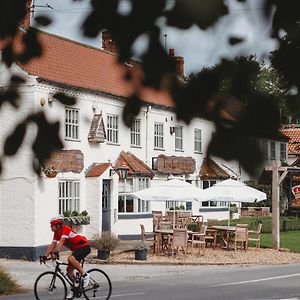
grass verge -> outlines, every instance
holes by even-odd
[[[18,288],[19,288],[17,284],[11,277],[7,271],[0,265],[0,295],[14,293],[18,292]]]
[[[289,231],[287,232],[280,232],[280,248],[284,248],[294,252],[300,252],[300,231]],[[261,236],[261,247],[264,248],[272,248],[272,233],[262,233]],[[256,244],[249,243],[250,246],[254,246]]]

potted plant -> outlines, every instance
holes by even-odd
[[[149,246],[144,242],[140,241],[140,243],[138,243],[135,247],[135,260],[145,260],[147,259],[147,255],[149,248]]]
[[[105,231],[100,234],[94,235],[94,236],[91,243],[93,247],[97,249],[97,258],[101,259],[102,260],[107,260],[110,254],[110,251],[114,250],[119,243],[119,239],[113,234],[107,231]]]
[[[44,168],[43,167],[43,171],[46,176],[50,178],[52,178],[56,177],[57,173],[57,172],[54,166],[48,166]]]

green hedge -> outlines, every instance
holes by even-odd
[[[262,232],[267,233],[273,232],[272,231],[272,218],[270,217],[252,217],[250,218],[245,218],[235,219],[231,220],[230,225],[234,226],[239,223],[248,224],[250,230],[254,230],[256,229],[258,224],[262,222]],[[280,231],[284,232],[285,231],[289,231],[300,230],[300,218],[294,217],[280,217]],[[196,230],[196,225],[197,224],[193,223],[189,225],[189,230],[197,231]],[[227,220],[221,220],[223,221],[219,221],[220,225],[227,225]]]

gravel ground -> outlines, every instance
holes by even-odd
[[[233,250],[214,249],[207,248],[203,257],[196,253],[184,255],[182,252],[176,255],[170,256],[166,254],[156,254],[148,253],[147,260],[145,261],[137,261],[134,257],[134,251],[130,251],[111,255],[107,263],[126,264],[184,264],[215,265],[238,264],[283,264],[300,263],[300,253],[295,253],[283,250],[261,249],[249,248],[248,251],[240,250],[235,251]],[[92,257],[91,262],[96,263],[103,263],[105,262]]]

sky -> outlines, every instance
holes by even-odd
[[[195,26],[188,30],[181,30],[168,27],[164,25],[164,19],[160,22],[162,30],[161,43],[169,48],[175,48],[175,55],[184,57],[185,69],[185,75],[187,76],[191,73],[197,73],[204,67],[212,66],[219,62],[222,58],[231,58],[238,55],[244,55],[255,54],[259,60],[266,60],[270,52],[276,49],[277,45],[275,40],[269,37],[270,24],[266,22],[262,16],[262,0],[248,0],[245,6],[235,0],[228,0],[228,4],[230,9],[230,14],[222,19],[214,26],[205,31],[201,30]],[[90,11],[90,1],[56,0],[35,0],[35,6],[34,16],[41,14],[45,14],[51,17],[54,22],[49,26],[41,29],[61,36],[97,47],[102,47],[101,42],[101,37],[94,39],[89,39],[84,37],[80,30],[81,25],[85,17]],[[228,45],[228,37],[232,35],[244,37],[245,42],[233,47]],[[142,37],[135,44],[137,51],[142,51],[145,42]],[[126,0],[123,0],[121,9],[125,10],[129,7]],[[48,3],[53,9],[45,7]],[[210,1],[208,0],[198,0],[201,1]],[[166,33],[167,38],[163,37]]]

